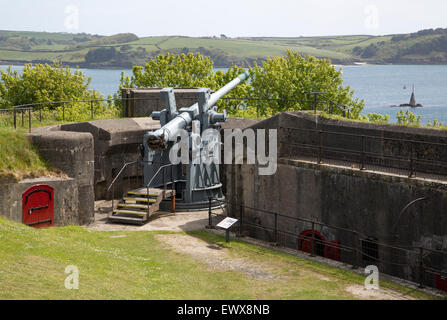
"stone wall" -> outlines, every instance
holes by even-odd
[[[0,183],[0,214],[4,217],[17,222],[22,222],[22,194],[29,188],[33,186],[42,184],[51,186],[54,190],[54,225],[58,226],[77,225],[82,224],[80,220],[78,202],[78,186],[74,178],[44,178],[36,179],[27,179],[17,183],[7,182]]]

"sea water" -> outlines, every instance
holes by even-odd
[[[365,100],[364,114],[370,113],[389,114],[392,122],[396,122],[396,115],[398,111],[408,109],[420,116],[423,124],[436,119],[447,125],[447,65],[363,65],[361,66],[345,66],[337,68],[342,68],[344,84],[350,86],[354,91],[354,97]],[[106,96],[117,93],[122,71],[127,75],[132,75],[131,70],[80,69],[87,76],[92,78],[90,88],[98,91]],[[389,106],[409,103],[412,91],[414,86],[417,103],[422,104],[424,108],[393,108]],[[13,66],[15,70],[22,71],[24,66]],[[0,65],[3,70],[8,67]]]

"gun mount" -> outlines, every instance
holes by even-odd
[[[184,211],[206,209],[209,205],[209,198],[224,200],[220,178],[219,167],[213,162],[203,161],[202,157],[196,157],[192,148],[198,135],[201,136],[201,142],[197,149],[201,150],[206,146],[216,143],[216,137],[202,135],[208,129],[220,130],[220,124],[227,120],[226,112],[218,113],[215,104],[225,95],[248,78],[249,74],[245,72],[212,95],[210,89],[202,88],[197,91],[198,102],[190,107],[177,110],[173,88],[166,88],[161,91],[161,99],[166,108],[161,111],[152,113],[152,119],[160,121],[161,128],[155,131],[149,132],[145,135],[141,151],[144,158],[142,164],[144,168],[144,187],[158,188],[166,185],[166,180],[175,184],[174,188],[177,196],[177,210]],[[162,177],[156,175],[161,167],[172,163],[170,157],[172,149],[177,143],[180,138],[188,140],[189,151],[188,160],[181,162],[177,164]],[[189,137],[184,137],[186,132]]]

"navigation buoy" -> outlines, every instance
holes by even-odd
[[[413,84],[412,96],[411,94],[410,103],[408,104],[403,104],[399,106],[402,107],[410,107],[414,108],[419,107],[423,107],[423,105],[419,104],[417,104],[415,96],[415,87]]]

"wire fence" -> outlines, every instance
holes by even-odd
[[[384,243],[372,237],[355,230],[332,225],[319,221],[292,216],[278,212],[256,208],[225,200],[210,199],[211,205],[211,200],[217,201],[226,207],[227,215],[238,219],[238,223],[234,229],[238,236],[247,236],[272,243],[276,246],[295,249],[299,252],[322,257],[351,265],[353,269],[362,268],[372,265],[377,266],[380,272],[416,283],[422,288],[426,286],[447,291],[447,251],[438,250],[422,247],[403,247]],[[213,209],[210,205],[208,227],[213,228],[218,224],[213,219]]]

